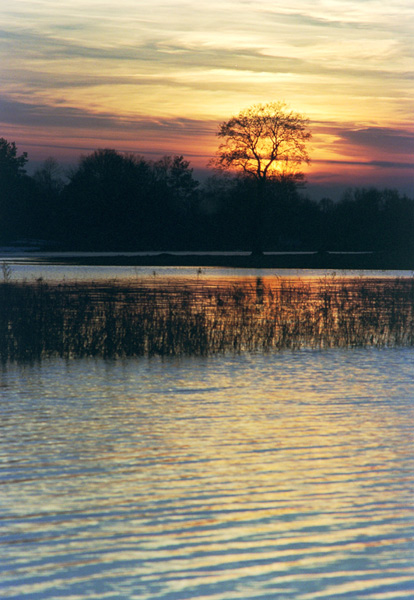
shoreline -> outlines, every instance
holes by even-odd
[[[93,255],[87,252],[77,252],[71,256],[48,256],[46,260],[51,263],[78,265],[114,266],[197,267],[257,268],[316,269],[371,270],[414,270],[414,256],[409,256],[398,253],[385,253],[381,252],[363,253],[331,253],[327,252],[307,253],[266,254],[259,256],[212,253],[192,253],[185,254],[162,252],[141,253],[137,254],[121,252],[112,256],[104,253]]]

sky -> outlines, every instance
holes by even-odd
[[[414,2],[408,0],[292,0],[287,4],[274,0],[181,0],[16,0],[0,3],[0,137],[16,142],[19,152],[26,151],[33,166],[53,155],[62,165],[75,164],[80,156],[101,148],[113,148],[121,152],[133,152],[155,159],[166,154],[182,154],[196,170],[203,170],[218,147],[218,125],[253,104],[281,101],[309,118],[313,136],[308,148],[312,162],[306,169],[309,190],[322,195],[347,187],[360,186],[393,187],[413,197],[414,168],[413,79]]]

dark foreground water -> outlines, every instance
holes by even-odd
[[[254,600],[350,599],[382,600],[414,598],[414,435],[414,348],[307,351],[233,357],[159,359],[48,361],[30,366],[5,365],[0,378],[1,547],[0,597],[26,599]]]

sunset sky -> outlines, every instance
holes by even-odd
[[[295,0],[287,4],[271,0],[208,0],[188,1],[150,0],[16,0],[0,3],[1,56],[0,136],[17,143],[19,152],[26,151],[34,165],[52,155],[63,164],[75,164],[79,156],[99,148],[114,148],[119,151],[133,151],[154,159],[164,154],[183,154],[195,168],[204,168],[217,147],[217,125],[252,104],[280,100],[309,117],[313,136],[309,149],[313,164],[307,169],[309,188],[364,185],[395,187],[412,196],[414,175],[413,76],[414,2],[408,0]]]

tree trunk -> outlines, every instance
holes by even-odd
[[[255,196],[252,203],[251,220],[251,247],[252,249],[251,256],[263,256],[264,234],[265,198],[265,181],[261,179],[257,181],[257,183]]]

